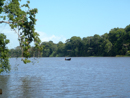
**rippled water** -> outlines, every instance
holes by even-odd
[[[36,59],[31,58],[31,60],[35,63],[26,64],[26,65],[22,63],[20,58],[17,59],[13,58],[9,59],[12,66],[12,69],[10,73],[2,73],[0,76],[0,87],[3,91],[3,93],[0,97],[1,98],[130,98],[130,57],[78,57],[74,58],[74,56],[71,61],[65,61],[63,57],[58,57],[60,58],[41,58],[34,60]]]

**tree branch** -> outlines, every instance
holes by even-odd
[[[25,17],[25,14],[24,17],[18,21],[18,22],[22,21]]]
[[[6,23],[9,24],[13,22],[5,21],[0,21],[0,23]],[[18,32],[14,29],[13,29],[18,35],[19,38],[21,38]]]
[[[13,22],[5,21],[0,21],[0,23],[8,23],[9,24]]]
[[[14,33],[17,33],[19,38],[21,38],[21,37],[18,32],[14,29],[12,29],[16,32]]]

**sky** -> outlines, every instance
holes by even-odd
[[[95,34],[102,35],[105,33],[109,33],[111,29],[119,27],[120,28],[124,28],[128,25],[130,24],[130,8],[129,3],[130,5],[130,0],[30,0],[30,7],[33,8],[37,8],[38,12],[36,16],[37,21],[35,29],[40,34],[40,38],[42,42],[47,41],[54,41],[52,42],[57,43],[60,41],[64,42],[64,44],[67,39],[69,39],[73,36],[77,36],[83,38],[83,37],[94,36]],[[9,26],[6,24],[1,24],[0,27],[0,32],[2,32],[6,35],[9,40],[10,38],[10,43],[8,46],[9,49],[14,48],[19,45],[17,38],[18,38],[16,33],[10,30]],[[21,3],[26,3],[26,0],[22,0]]]

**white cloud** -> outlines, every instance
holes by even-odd
[[[12,32],[9,26],[5,26],[7,27],[3,26],[5,27],[1,26],[0,24],[0,33],[4,33],[6,36],[8,40],[9,38],[10,42],[7,46],[9,49],[15,48],[15,47],[19,46],[18,37],[18,36],[13,30]],[[66,40],[66,39],[63,35],[57,36],[53,34],[54,35],[49,35],[43,32],[39,31],[36,32],[38,32],[40,36],[39,36],[42,42],[47,41],[53,41],[54,43],[58,43],[60,41],[65,42]]]
[[[58,43],[60,41],[65,42],[66,40],[66,38],[62,35],[58,36],[54,35],[49,35],[43,32],[37,31],[38,32],[40,36],[39,36],[42,42],[47,41],[53,41],[54,43]]]

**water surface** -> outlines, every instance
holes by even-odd
[[[0,76],[0,87],[3,91],[3,93],[0,97],[1,98],[130,98],[130,57],[72,57],[72,61],[65,61],[63,57],[58,57],[52,58],[54,57],[50,58],[40,58],[36,59],[32,58],[30,59],[34,62],[33,63],[25,64],[22,63],[20,58],[17,59],[13,58],[10,59],[11,66],[11,70],[12,69],[10,73],[2,73]]]

